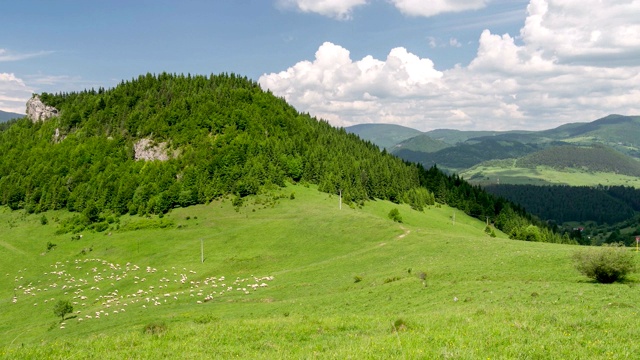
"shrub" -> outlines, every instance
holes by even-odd
[[[108,229],[109,227],[109,226],[108,222],[99,222],[94,224],[93,223],[93,227],[96,232],[102,232]]]
[[[397,208],[394,208],[389,212],[388,217],[392,220],[399,223],[402,223],[402,218]]]
[[[53,243],[49,241],[48,243],[47,241],[47,251],[49,251],[53,249],[58,245],[54,243]]]
[[[59,300],[54,306],[54,307],[53,311],[56,316],[60,316],[62,320],[64,320],[64,316],[69,313],[73,312],[73,307],[69,301],[67,300]]]
[[[395,320],[393,324],[392,323],[392,328],[394,332],[404,331],[407,330],[407,325],[405,321],[403,319],[399,318],[400,319]]]
[[[362,276],[358,275],[354,276],[354,283],[358,283],[362,281],[363,280]]]
[[[384,281],[384,284],[390,283],[396,281],[400,280],[401,278],[397,276],[393,277],[386,278]]]
[[[48,220],[46,216],[43,214],[40,219],[40,223],[43,225],[47,225],[48,224]]]
[[[600,283],[611,283],[625,279],[625,276],[635,270],[635,263],[633,253],[629,252],[622,244],[616,243],[611,244],[605,244],[598,248],[593,248],[576,252],[573,256],[575,263],[576,269],[584,275],[595,280]]]

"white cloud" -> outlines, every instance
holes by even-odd
[[[12,73],[0,73],[0,110],[18,113],[24,113],[25,111],[26,101],[32,96],[32,90],[26,86],[22,79],[18,78]]]
[[[367,4],[368,0],[277,0],[277,5],[283,8],[293,8],[306,13],[317,13],[321,15],[335,18],[341,20],[346,20],[352,17],[351,13],[353,8]]]
[[[280,73],[264,74],[259,81],[262,87],[271,89],[275,94],[283,96],[300,110],[325,119],[338,126],[346,126],[359,123],[395,123],[424,130],[439,128],[480,129],[546,129],[568,122],[593,120],[611,113],[640,114],[640,61],[640,24],[640,0],[618,1],[532,0],[528,7],[528,15],[518,38],[508,34],[498,35],[486,30],[480,34],[477,55],[467,66],[460,65],[438,72],[430,59],[417,57],[405,48],[393,48],[384,60],[369,56],[353,61],[347,49],[331,43],[321,45],[313,61],[302,61]],[[436,39],[430,38],[431,47],[436,45]]]
[[[428,1],[422,0],[390,0],[396,7],[400,11],[405,15],[431,17],[442,13],[459,12],[470,10],[477,10],[485,7],[487,1],[483,0],[432,0]]]
[[[409,16],[414,16],[431,17],[443,13],[459,12],[471,10],[476,10],[484,8],[488,0],[432,0],[428,1],[424,0],[385,0],[392,4],[403,14]],[[276,6],[286,9],[295,9],[307,13],[316,13],[325,16],[335,18],[341,20],[347,20],[352,18],[352,12],[354,8],[369,4],[372,0],[276,0]]]
[[[522,39],[529,47],[542,49],[545,56],[556,59],[561,63],[596,65],[600,64],[606,66],[612,62],[629,65],[637,65],[640,52],[640,0],[611,0],[607,1],[593,0],[570,1],[548,0],[531,0],[528,9],[529,15],[521,32]]]
[[[17,53],[4,49],[0,48],[0,62],[17,61],[23,60],[35,57],[47,55],[52,53],[52,51],[41,51],[33,53]]]

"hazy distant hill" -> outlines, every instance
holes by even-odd
[[[456,172],[468,168],[485,161],[498,159],[517,158],[539,150],[539,147],[534,144],[525,144],[514,141],[500,141],[489,138],[481,141],[469,141],[431,153],[407,150],[398,150],[393,153],[406,160],[420,163],[427,167],[433,166],[435,164],[439,167]]]
[[[398,151],[406,150],[424,152],[429,153],[438,151],[449,147],[453,145],[447,143],[440,140],[435,140],[426,134],[420,134],[422,135],[415,136],[401,142],[395,145],[391,148],[391,152],[394,153]]]
[[[591,146],[578,146],[568,145],[551,147],[528,155],[521,158],[516,161],[516,166],[524,168],[534,168],[538,166],[546,166],[559,170],[571,168],[591,172],[608,172],[625,175],[636,176],[640,176],[640,162],[628,156],[603,145],[598,144]]]
[[[555,141],[562,141],[585,145],[596,143],[604,144],[629,155],[640,158],[640,116],[609,115],[603,118],[587,123],[572,123],[563,125],[556,128],[538,132],[518,133],[504,133],[493,136],[492,138],[529,143],[545,143]]]
[[[507,134],[513,134],[528,133],[525,131],[514,131],[510,132],[492,131],[466,131],[447,129],[437,129],[424,133],[434,140],[439,140],[449,144],[454,145],[471,139],[483,137],[490,137],[498,135]]]
[[[381,148],[389,149],[405,140],[422,134],[422,132],[418,130],[398,125],[388,124],[360,124],[345,128],[346,131],[357,135],[363,140],[367,140],[375,144]]]
[[[0,110],[0,122],[4,122],[15,118],[20,118],[26,116],[23,114],[14,113],[10,112],[7,112]]]
[[[636,176],[635,163],[629,158],[623,160],[623,154],[640,159],[640,116],[610,115],[588,123],[569,123],[553,129],[538,131],[465,131],[446,129],[438,129],[422,133],[416,130],[394,125],[361,124],[347,129],[406,160],[420,163],[427,167],[437,164],[441,169],[465,174],[466,179],[487,177],[479,173],[488,174],[514,170],[513,178],[525,179],[531,171],[520,173],[520,169],[535,169],[535,164],[559,171],[584,172],[609,172],[614,175]],[[578,145],[582,148],[573,148],[560,154],[558,149],[552,149],[560,145]],[[522,160],[515,166],[515,160],[544,149],[551,149]],[[508,170],[504,168],[505,164],[499,160],[512,159]],[[470,168],[482,164],[482,169],[475,171]],[[604,146],[596,149],[591,147],[597,144]],[[605,148],[617,150],[620,154],[612,150],[607,152]],[[557,183],[556,179],[549,179],[551,183]],[[544,176],[535,181],[545,181]],[[505,177],[503,173],[501,177],[506,180],[511,176]],[[624,183],[629,179],[621,178]],[[557,166],[561,161],[564,166]]]

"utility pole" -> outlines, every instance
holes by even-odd
[[[339,208],[341,211],[342,199],[341,201],[342,197],[342,191],[340,188],[339,193]]]
[[[456,214],[454,210],[452,218],[452,225],[455,225],[455,216]]]
[[[204,252],[203,239],[199,239],[201,240],[201,263],[205,262],[204,261]]]

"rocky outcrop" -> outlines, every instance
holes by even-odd
[[[60,114],[56,108],[47,105],[42,102],[38,95],[34,95],[32,98],[27,101],[26,106],[26,115],[30,118],[32,122],[45,121],[53,117],[56,117]]]
[[[65,139],[67,137],[61,133],[59,128],[56,128],[55,131],[54,136],[53,134],[52,141],[55,143],[59,143]]]
[[[134,144],[135,160],[156,160],[165,161],[169,159],[168,148],[168,144],[165,142],[155,144],[152,140],[147,138],[143,138]]]

